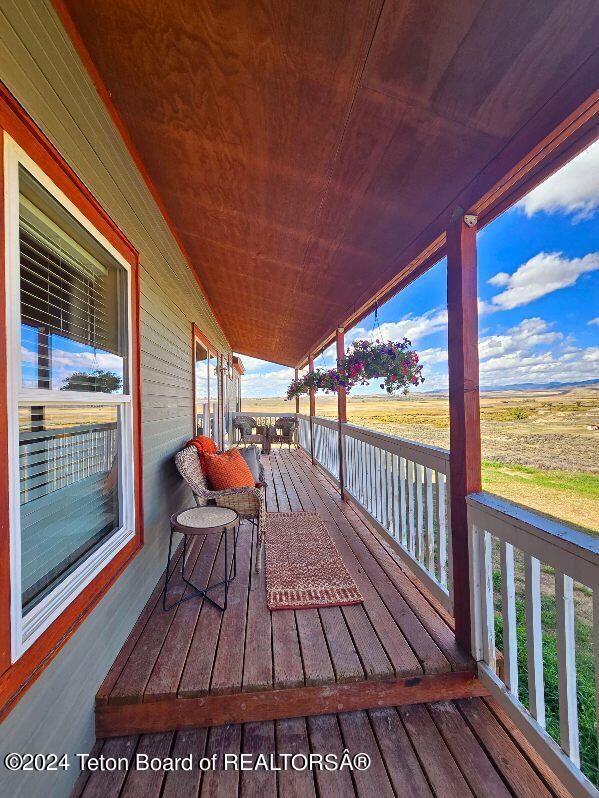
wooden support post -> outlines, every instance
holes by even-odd
[[[313,418],[315,414],[315,393],[314,389],[310,389],[309,394],[309,406],[310,428],[310,436],[311,458],[313,465],[314,463],[314,429]],[[314,357],[312,353],[308,357],[308,366],[309,372],[314,372]]]
[[[296,414],[299,414],[300,410],[300,400],[299,395],[296,395],[295,400],[295,410]],[[299,377],[299,372],[298,368],[295,368],[295,380],[297,381]]]
[[[339,477],[340,491],[342,499],[346,501],[345,490],[345,475],[344,450],[342,429],[342,425],[347,422],[347,412],[346,391],[345,387],[339,386],[337,394],[338,400],[338,445]],[[336,332],[336,350],[337,365],[338,367],[345,354],[344,337],[344,328],[339,327]]]
[[[455,210],[447,232],[448,364],[449,380],[450,432],[450,507],[452,538],[453,596],[456,640],[464,650],[471,651],[471,631],[468,546],[467,495],[481,490],[481,466],[477,287],[476,217],[465,213],[461,208]]]

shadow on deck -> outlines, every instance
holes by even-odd
[[[264,573],[253,570],[254,547],[247,527],[240,537],[238,571],[224,615],[209,603],[194,599],[163,613],[158,585],[98,693],[96,711],[98,740],[92,754],[127,758],[131,767],[114,772],[83,773],[74,790],[76,796],[158,795],[363,796],[522,796],[529,798],[566,798],[566,791],[494,702],[485,696],[474,674],[474,663],[457,648],[449,617],[353,509],[342,501],[332,483],[299,452],[276,451],[265,463],[268,483],[267,503],[270,510],[315,510],[321,515],[364,597],[364,605],[270,613],[266,607]],[[292,769],[282,755],[314,756],[332,754],[340,758],[345,747],[353,754],[365,752],[372,762],[367,770]],[[215,540],[199,540],[193,555],[195,579],[206,581],[218,559]],[[194,757],[191,771],[141,770],[134,765],[139,755],[153,757]],[[255,770],[223,769],[223,754],[264,756],[269,766]],[[216,756],[214,768],[204,772],[197,766],[201,758]],[[182,594],[185,586],[179,582],[172,587]]]
[[[456,645],[449,618],[353,510],[341,500],[334,486],[299,452],[276,451],[265,462],[267,477],[267,505],[270,510],[314,510],[320,514],[364,597],[363,605],[271,613],[266,606],[264,570],[254,571],[255,548],[248,525],[242,528],[238,548],[238,575],[230,590],[228,610],[223,614],[207,601],[193,599],[168,612],[162,611],[159,583],[96,697],[97,733],[100,737],[283,718],[473,696],[483,692],[474,675],[474,664]],[[197,584],[220,579],[222,552],[217,551],[218,541],[212,536],[198,540],[189,560]],[[180,581],[171,583],[174,593],[184,594],[185,585]]]

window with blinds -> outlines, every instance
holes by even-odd
[[[20,385],[18,389],[18,484],[20,555],[20,593],[24,632],[41,628],[41,621],[26,621],[43,615],[53,596],[62,594],[88,567],[131,522],[132,451],[128,363],[128,270],[29,171],[20,164],[18,202],[18,294],[20,305]]]
[[[125,276],[124,269],[114,262],[93,237],[21,166],[19,201],[20,294],[22,335],[22,380],[25,387],[109,393],[126,392],[126,351]]]

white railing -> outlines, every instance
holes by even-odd
[[[296,418],[296,413],[264,413],[260,412],[256,413],[252,412],[235,412],[231,414],[232,418],[233,433],[235,442],[238,442],[240,438],[238,429],[234,425],[235,419],[241,417],[254,419],[258,428],[274,428],[277,420],[281,418]]]
[[[345,491],[366,513],[379,529],[383,531],[392,539],[399,554],[447,608],[452,611],[452,581],[448,478],[449,466],[449,453],[441,449],[419,444],[375,431],[342,423]]]
[[[597,730],[599,683],[599,540],[505,500],[482,493],[468,496],[468,509],[472,630],[472,648],[482,682],[574,796],[599,796],[596,784],[599,780]],[[449,452],[329,419],[298,415],[298,444],[339,484],[339,429],[342,440],[343,488],[347,495],[388,539],[410,567],[449,610],[453,612],[451,538],[449,510]],[[583,726],[578,719],[581,705],[584,713]],[[585,656],[577,658],[577,646]]]
[[[586,716],[597,709],[599,674],[599,540],[502,499],[482,493],[469,495],[468,502],[473,653],[478,661],[480,678],[539,752],[574,795],[599,795],[598,791],[580,770],[581,753],[578,710],[581,700]],[[584,628],[594,640],[594,662],[589,670],[590,642],[585,661],[590,673],[580,673],[577,680],[576,632]],[[597,782],[596,742],[593,736],[589,744],[588,718],[585,730],[585,771]],[[555,674],[557,670],[558,708],[544,703],[555,695]],[[588,745],[593,749],[594,762],[589,763]],[[498,633],[503,640],[500,651],[495,641]],[[589,684],[592,695],[591,708],[588,700]],[[559,740],[559,746],[547,729]]]
[[[19,464],[21,488],[21,505],[83,480],[98,473],[107,473],[111,469],[118,450],[118,431],[116,423],[102,423],[93,425],[85,425],[19,433]]]
[[[339,479],[339,425],[337,421],[318,417],[313,417],[313,455],[315,460],[337,483]]]
[[[419,444],[375,431],[344,423],[341,425],[343,452],[344,490],[348,497],[355,502],[379,531],[383,532],[409,566],[426,584],[445,607],[452,611],[452,582],[448,475],[450,454],[444,450]],[[333,479],[339,482],[339,423],[335,420],[312,417],[313,439],[312,443],[309,416],[299,416],[298,442]]]
[[[310,424],[309,417],[304,415],[298,415],[297,444],[307,452],[310,453],[311,448],[310,431]]]

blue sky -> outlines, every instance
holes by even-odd
[[[522,200],[478,233],[479,301],[479,341],[481,386],[495,387],[524,382],[536,383],[576,381],[599,378],[599,140],[544,182]],[[379,309],[379,320],[384,338],[410,338],[420,355],[426,381],[420,390],[444,389],[447,385],[446,263],[442,261]],[[244,396],[282,396],[292,376],[292,370],[243,355],[246,370]],[[379,335],[371,316],[346,334],[346,340]],[[332,367],[335,358],[331,349],[316,360],[316,365]],[[356,388],[352,393],[378,393],[378,386]]]

